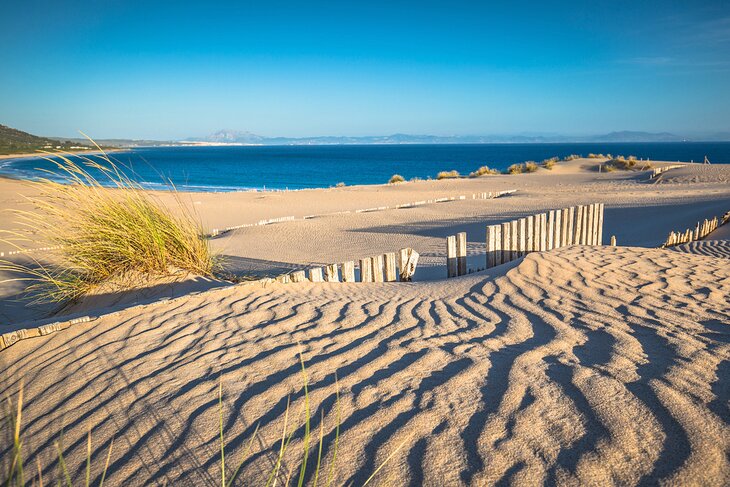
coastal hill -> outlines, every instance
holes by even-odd
[[[45,137],[41,137],[0,124],[0,154],[18,154],[34,152],[40,150],[61,149],[65,150],[82,148],[86,149],[91,147],[87,144],[82,143],[78,141],[54,139]]]

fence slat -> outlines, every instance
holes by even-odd
[[[457,276],[458,269],[457,265],[456,244],[456,236],[447,236],[447,277],[450,278]]]
[[[598,233],[597,242],[598,245],[603,245],[603,237],[604,215],[604,203],[599,203],[599,213],[598,222],[597,235]]]
[[[617,241],[615,235],[612,235],[610,241],[610,245],[615,247],[617,245]]]
[[[495,244],[494,259],[496,265],[500,265],[504,262],[503,260],[502,233],[502,229],[501,225],[494,225],[495,237]]]
[[[582,245],[581,235],[582,233],[583,205],[578,205],[575,210],[574,232],[573,241],[574,245]]]
[[[588,206],[584,205],[583,210],[581,222],[582,227],[581,230],[581,245],[587,245],[588,243],[587,235],[588,227]]]
[[[323,277],[322,268],[311,268],[313,269],[309,269],[309,275],[310,281],[315,282],[323,282]]]
[[[510,261],[515,260],[518,256],[517,246],[518,244],[518,220],[513,220],[509,222],[510,230]]]
[[[539,218],[540,222],[539,243],[540,243],[539,248],[540,252],[544,252],[547,248],[547,213],[540,213]]]
[[[561,247],[564,247],[568,245],[568,231],[569,209],[565,208],[561,210],[561,236],[560,243]]]
[[[393,252],[384,254],[385,268],[385,282],[391,282],[396,281],[398,276],[396,266],[396,254]]]
[[[550,210],[548,213],[547,241],[547,248],[544,250],[553,250],[553,238],[555,238],[555,210]]]
[[[562,229],[562,214],[561,210],[555,210],[555,220],[554,229],[553,244],[553,248],[558,248],[561,246],[562,234],[561,235]]]
[[[518,242],[517,246],[518,254],[521,257],[525,255],[527,250],[526,243],[526,218],[522,218],[518,220]]]
[[[291,273],[291,279],[294,283],[307,281],[307,279],[306,274],[304,270],[298,270]]]
[[[526,220],[526,252],[534,252],[534,235],[535,219],[535,215],[529,215]]]
[[[510,255],[511,241],[510,237],[511,235],[510,226],[510,222],[505,222],[501,224],[502,246],[502,263],[506,263],[511,261],[511,253]]]
[[[325,282],[339,282],[338,270],[337,269],[337,264],[330,264],[325,267]]]
[[[355,282],[354,261],[347,261],[340,264],[340,268],[342,277],[342,282]]]
[[[457,272],[459,276],[467,274],[467,259],[466,255],[467,251],[467,236],[465,232],[460,232],[456,234],[457,260]]]
[[[572,206],[568,208],[567,228],[566,233],[567,231],[566,238],[566,245],[574,245],[574,234],[575,212],[575,207]]]
[[[373,282],[384,282],[383,268],[384,266],[383,255],[378,255],[371,258],[372,260],[372,272]]]
[[[587,235],[587,239],[588,245],[595,245],[595,204],[591,204],[589,207],[588,220]]]
[[[360,282],[372,282],[372,258],[367,257],[359,260],[360,270]]]
[[[496,236],[495,227],[494,225],[490,225],[486,227],[486,268],[490,268],[496,265],[495,253],[496,249],[496,244],[495,240]]]

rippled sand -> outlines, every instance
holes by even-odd
[[[730,477],[730,389],[730,261],[725,254],[626,247],[571,247],[525,258],[502,275],[478,274],[434,283],[237,286],[121,313],[47,337],[21,342],[0,354],[3,366],[2,389],[11,392],[24,379],[26,392],[25,429],[29,466],[38,457],[49,479],[54,475],[53,444],[63,426],[68,461],[75,474],[82,475],[87,428],[93,426],[95,477],[112,436],[115,442],[108,485],[219,485],[217,385],[223,379],[225,428],[229,466],[235,463],[258,424],[262,424],[251,461],[244,464],[243,478],[249,486],[263,483],[275,453],[289,394],[296,413],[302,404],[302,379],[297,357],[300,349],[306,361],[316,430],[325,411],[324,459],[331,461],[334,437],[336,373],[341,396],[341,431],[336,484],[362,483],[393,450],[402,446],[375,479],[375,485],[541,484],[578,485],[640,484],[721,485]],[[700,250],[725,244],[703,243]]]

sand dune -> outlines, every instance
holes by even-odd
[[[143,313],[131,310],[48,337],[21,342],[3,353],[3,391],[12,391],[25,380],[28,451],[38,454],[48,476],[53,471],[52,443],[63,426],[69,461],[77,475],[81,470],[86,428],[94,426],[95,459],[101,459],[112,436],[117,446],[111,462],[113,485],[171,484],[176,485],[214,485],[218,474],[216,389],[219,373],[224,378],[226,430],[231,458],[241,452],[257,423],[262,425],[253,460],[244,466],[247,483],[261,484],[280,432],[288,393],[298,408],[302,399],[297,353],[301,348],[307,363],[314,409],[325,411],[325,453],[329,460],[333,449],[335,372],[341,389],[342,427],[337,483],[362,483],[393,449],[406,442],[375,480],[395,485],[520,484],[600,485],[668,482],[676,485],[721,484],[730,476],[730,437],[727,377],[730,360],[730,270],[725,259],[668,250],[572,247],[528,257],[496,279],[483,273],[438,283],[236,286],[150,307]]]
[[[324,459],[333,461],[338,384],[341,414],[336,484],[362,484],[391,453],[393,457],[376,476],[374,485],[655,485],[722,485],[730,475],[730,367],[730,224],[720,228],[707,240],[662,250],[656,248],[672,229],[693,227],[695,222],[730,210],[729,167],[689,166],[669,171],[655,184],[643,173],[597,173],[597,160],[577,160],[535,174],[277,193],[192,194],[188,198],[208,229],[289,215],[322,214],[317,218],[242,229],[213,240],[213,245],[241,272],[266,274],[309,265],[347,260],[411,245],[422,254],[416,283],[234,285],[196,278],[182,283],[159,282],[130,295],[101,289],[99,295],[65,311],[101,314],[100,318],[48,336],[21,341],[0,353],[0,394],[14,394],[25,384],[24,436],[27,465],[41,464],[47,484],[57,471],[55,444],[63,429],[67,461],[76,480],[83,476],[87,430],[93,428],[93,478],[97,484],[109,443],[115,439],[108,485],[220,485],[217,387],[222,378],[228,465],[234,465],[260,424],[243,476],[246,486],[263,484],[274,460],[290,396],[292,417],[300,421],[304,399],[298,353],[307,361],[315,431],[324,412]],[[623,247],[567,247],[456,279],[444,280],[444,236],[467,231],[470,268],[483,266],[484,226],[548,209],[600,201],[606,204],[605,239],[615,234]],[[23,290],[21,284],[0,285],[2,332],[47,315],[49,308],[25,308],[11,299]],[[482,191],[495,191],[518,188],[516,195],[495,200],[466,200],[366,213],[330,213]],[[0,180],[5,207],[24,208],[20,182]],[[297,467],[294,453],[285,458],[284,470]],[[2,214],[0,228],[13,229],[7,214]],[[292,446],[301,446],[302,430],[297,429]],[[129,307],[164,297],[172,300]]]

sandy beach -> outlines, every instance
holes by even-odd
[[[687,164],[650,181],[647,171],[599,173],[600,160],[578,159],[530,174],[281,192],[185,193],[182,201],[198,214],[207,232],[290,216],[292,221],[238,228],[210,240],[232,274],[260,277],[412,247],[422,255],[413,283],[232,283],[190,276],[184,283],[157,283],[136,292],[94,298],[66,310],[67,317],[91,315],[99,318],[47,336],[23,340],[0,352],[0,392],[14,395],[23,383],[27,462],[51,476],[57,467],[54,445],[63,429],[65,456],[74,479],[84,475],[87,430],[92,429],[92,479],[97,479],[112,437],[115,443],[107,479],[111,485],[219,485],[218,386],[222,380],[226,452],[234,465],[255,433],[251,457],[243,463],[241,478],[248,484],[265,484],[280,439],[289,396],[297,419],[304,402],[299,352],[306,362],[314,431],[324,418],[323,462],[337,461],[335,485],[361,485],[389,457],[373,481],[375,485],[724,485],[730,477],[730,328],[730,225],[722,226],[705,240],[660,250],[668,233],[730,211],[730,165]],[[506,265],[446,280],[445,236],[466,231],[469,269],[484,268],[485,226],[548,210],[589,203],[605,204],[604,246],[572,246],[528,255]],[[0,284],[0,333],[55,320],[50,306],[27,306],[17,300],[24,286],[17,282]],[[0,179],[0,205],[7,209],[24,209],[33,190],[21,181]],[[494,199],[471,199],[474,193],[516,189],[514,194]],[[457,200],[395,209],[400,204],[452,197]],[[0,229],[14,230],[13,214],[0,212]],[[339,449],[334,448],[339,390]],[[170,205],[174,196],[160,191],[156,196]],[[284,468],[297,468],[296,458],[286,457]],[[300,445],[303,437],[298,429],[291,444]],[[12,252],[14,247],[0,244],[0,252]],[[611,235],[619,246],[607,246]],[[37,251],[34,258],[53,257]]]

